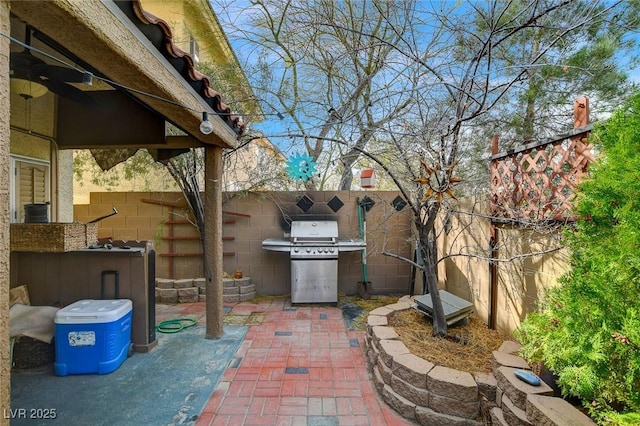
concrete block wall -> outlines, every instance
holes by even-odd
[[[231,274],[237,269],[250,276],[257,287],[258,294],[274,295],[290,293],[290,259],[286,253],[266,251],[262,247],[262,241],[267,238],[282,238],[288,235],[289,229],[285,220],[337,220],[340,238],[359,238],[359,230],[356,200],[367,195],[376,202],[366,215],[367,229],[367,271],[372,293],[407,293],[410,279],[410,267],[408,263],[381,254],[383,249],[411,258],[409,215],[396,212],[390,202],[397,196],[398,192],[373,192],[335,191],[317,192],[310,191],[302,193],[285,192],[275,193],[252,193],[245,195],[229,194],[222,210],[250,214],[249,218],[236,217],[236,223],[224,225],[223,234],[236,239],[224,242],[224,251],[235,252],[235,256],[224,256],[224,270]],[[357,283],[362,280],[362,260],[361,251],[340,253],[338,265],[338,291],[348,294],[356,294]],[[313,205],[306,213],[296,206],[301,196],[307,196],[313,201]],[[326,204],[334,197],[338,197],[344,204],[336,213]]]
[[[497,242],[497,258],[505,261],[496,261],[497,279],[493,284],[496,292],[496,306],[494,311],[496,328],[503,333],[510,334],[515,330],[526,315],[536,310],[537,304],[547,290],[557,285],[558,278],[569,269],[569,249],[555,250],[560,246],[561,228],[544,228],[538,229],[513,225],[499,225],[495,230]],[[486,257],[490,253],[489,242],[492,236],[490,218],[490,206],[487,199],[461,199],[454,212],[442,216],[437,228],[448,230],[439,234],[438,247],[440,256],[453,255],[439,264],[438,275],[440,287],[457,296],[472,302],[479,317],[488,322],[491,290],[489,261]],[[473,211],[479,215],[473,216],[467,213]],[[456,256],[465,253],[471,256]]]
[[[238,269],[251,278],[259,295],[282,295],[290,293],[290,262],[287,254],[262,250],[262,239],[283,236],[288,232],[284,221],[316,218],[338,220],[340,237],[359,237],[356,201],[368,196],[376,203],[366,215],[367,235],[367,270],[370,292],[380,294],[409,293],[411,266],[401,260],[383,255],[383,250],[411,259],[411,219],[408,207],[397,213],[390,203],[399,193],[392,191],[328,191],[322,192],[224,193],[223,267],[230,276]],[[170,203],[185,203],[180,192],[105,192],[90,194],[90,204],[74,205],[74,221],[86,222],[109,213],[116,207],[119,213],[98,223],[98,237],[128,240],[153,240],[156,251],[156,277],[191,279],[204,276],[201,256],[188,256],[202,251],[197,229],[190,223],[173,226],[174,237],[187,238],[170,242],[168,219],[186,219],[188,210],[144,202],[148,199]],[[568,264],[566,251],[558,251],[526,258],[519,258],[520,254],[531,252],[543,253],[555,244],[555,237],[503,226],[497,230],[500,247],[498,256],[503,259],[515,257],[514,262],[498,262],[496,315],[496,327],[502,332],[510,335],[527,313],[535,310],[536,303],[546,289],[556,285],[558,277],[565,272]],[[478,251],[479,257],[453,256],[439,263],[439,287],[474,304],[474,310],[484,321],[488,321],[490,294],[489,261],[485,258],[492,229],[487,218],[451,213],[437,224],[437,229],[450,230],[440,233],[438,250],[441,256]],[[356,294],[358,282],[364,280],[361,252],[340,253],[338,291],[347,294]],[[483,201],[461,199],[458,210],[484,213],[488,207]],[[302,196],[309,196],[314,205],[306,212],[296,205]],[[338,197],[344,204],[336,213],[327,204],[334,197]],[[174,251],[184,257],[167,257],[170,243],[174,245]],[[420,293],[419,278],[415,292]]]
[[[242,271],[244,276],[250,276],[258,295],[280,295],[290,293],[290,261],[287,253],[270,252],[262,249],[262,241],[267,238],[281,238],[288,234],[287,220],[337,220],[340,238],[359,238],[359,229],[356,202],[368,195],[375,203],[366,215],[367,231],[367,271],[370,291],[375,294],[408,293],[411,265],[398,259],[383,255],[384,250],[411,259],[410,215],[407,208],[397,213],[390,202],[400,194],[393,191],[314,191],[308,192],[242,193],[225,193],[223,204],[223,231],[224,271],[233,276],[236,270]],[[119,213],[99,222],[98,237],[119,240],[153,240],[156,253],[156,274],[157,278],[193,279],[204,276],[201,256],[167,257],[169,250],[169,218],[184,219],[187,214],[186,210],[143,201],[152,200],[170,203],[185,203],[180,192],[104,192],[90,194],[90,204],[74,205],[74,221],[86,222],[109,213],[115,207]],[[356,294],[358,282],[363,280],[363,268],[361,251],[340,253],[338,290],[343,294]],[[197,230],[191,223],[173,226],[174,237],[195,238],[173,241],[175,252],[185,254],[201,253]],[[303,195],[313,200],[313,205],[306,212],[296,205]],[[344,205],[335,212],[329,207],[328,202],[337,196]],[[173,276],[168,273],[172,262]]]
[[[516,342],[506,341],[492,356],[492,373],[470,373],[436,365],[412,354],[400,340],[394,329],[388,325],[388,316],[397,311],[413,308],[412,298],[405,296],[397,303],[378,308],[369,313],[365,341],[368,366],[378,392],[384,401],[404,417],[422,425],[477,426],[488,424],[503,426],[566,426],[586,426],[596,424],[575,407],[564,400],[553,396],[553,390],[543,382],[538,386],[529,385],[517,378],[513,372],[517,369],[530,369],[525,360],[515,354],[521,346]]]

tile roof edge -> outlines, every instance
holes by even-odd
[[[211,86],[209,78],[195,69],[195,64],[191,55],[178,48],[173,42],[173,36],[170,25],[167,22],[145,10],[142,5],[141,0],[130,0],[133,6],[133,10],[136,16],[142,24],[157,26],[162,32],[164,36],[164,41],[163,46],[167,54],[174,58],[183,59],[188,67],[186,71],[188,77],[181,73],[190,85],[202,85],[202,89],[198,90],[194,87],[199,93],[208,105],[212,107],[217,114],[237,135],[241,135],[244,131],[245,125],[241,117],[233,114],[229,106],[222,101],[222,96],[214,89]]]

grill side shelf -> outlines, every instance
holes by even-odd
[[[286,239],[273,238],[269,238],[262,241],[262,248],[266,250],[282,252],[289,252],[291,248],[291,244],[290,240]]]

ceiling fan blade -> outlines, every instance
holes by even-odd
[[[47,64],[44,60],[33,55],[30,49],[27,48],[19,52],[11,52],[10,57],[10,78],[19,78],[36,82],[44,85],[52,92],[60,96],[81,104],[93,107],[98,106],[98,102],[89,95],[76,87],[66,84],[65,82],[79,83],[83,82],[83,73],[75,69]],[[26,27],[25,40],[26,46],[31,46],[31,34],[32,28],[28,24]]]
[[[85,92],[70,85],[57,81],[44,79],[46,80],[40,80],[50,91],[60,96],[81,104],[92,107],[98,106],[98,102]]]
[[[12,52],[10,55],[10,70],[30,72],[34,66],[45,65],[44,61],[36,57],[29,52],[25,50],[20,52]]]
[[[43,64],[37,64],[32,66],[33,73],[39,76],[45,77],[48,79],[62,82],[81,83],[83,82],[83,73],[77,70],[65,67],[46,64],[42,63]]]

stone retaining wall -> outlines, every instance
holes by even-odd
[[[520,380],[515,376],[514,371],[518,369],[530,370],[530,367],[523,358],[515,355],[520,348],[520,344],[513,342],[504,342],[500,349],[492,354],[493,373],[497,383],[495,404],[490,410],[490,417],[493,425],[500,426],[562,426],[569,425],[574,426],[591,425],[595,424],[591,419],[565,400],[554,396],[553,389],[543,382],[538,386],[532,386]]]
[[[516,378],[513,372],[517,369],[530,369],[525,360],[515,354],[520,347],[518,343],[509,341],[503,343],[498,351],[492,353],[493,374],[479,373],[473,374],[433,364],[410,353],[393,328],[388,326],[388,316],[397,311],[414,308],[411,298],[404,296],[397,303],[376,309],[369,313],[365,340],[368,366],[378,392],[387,403],[405,418],[413,420],[422,425],[439,426],[479,426],[485,424],[516,426],[594,425],[590,419],[563,399],[554,397],[552,389],[543,382],[540,386],[531,386]]]
[[[155,297],[157,302],[166,303],[182,303],[201,302],[206,301],[206,278],[184,279],[171,279],[157,278],[156,282]],[[239,279],[231,278],[223,278],[223,302],[230,303],[252,300],[256,295],[256,288],[249,277],[244,277]]]

